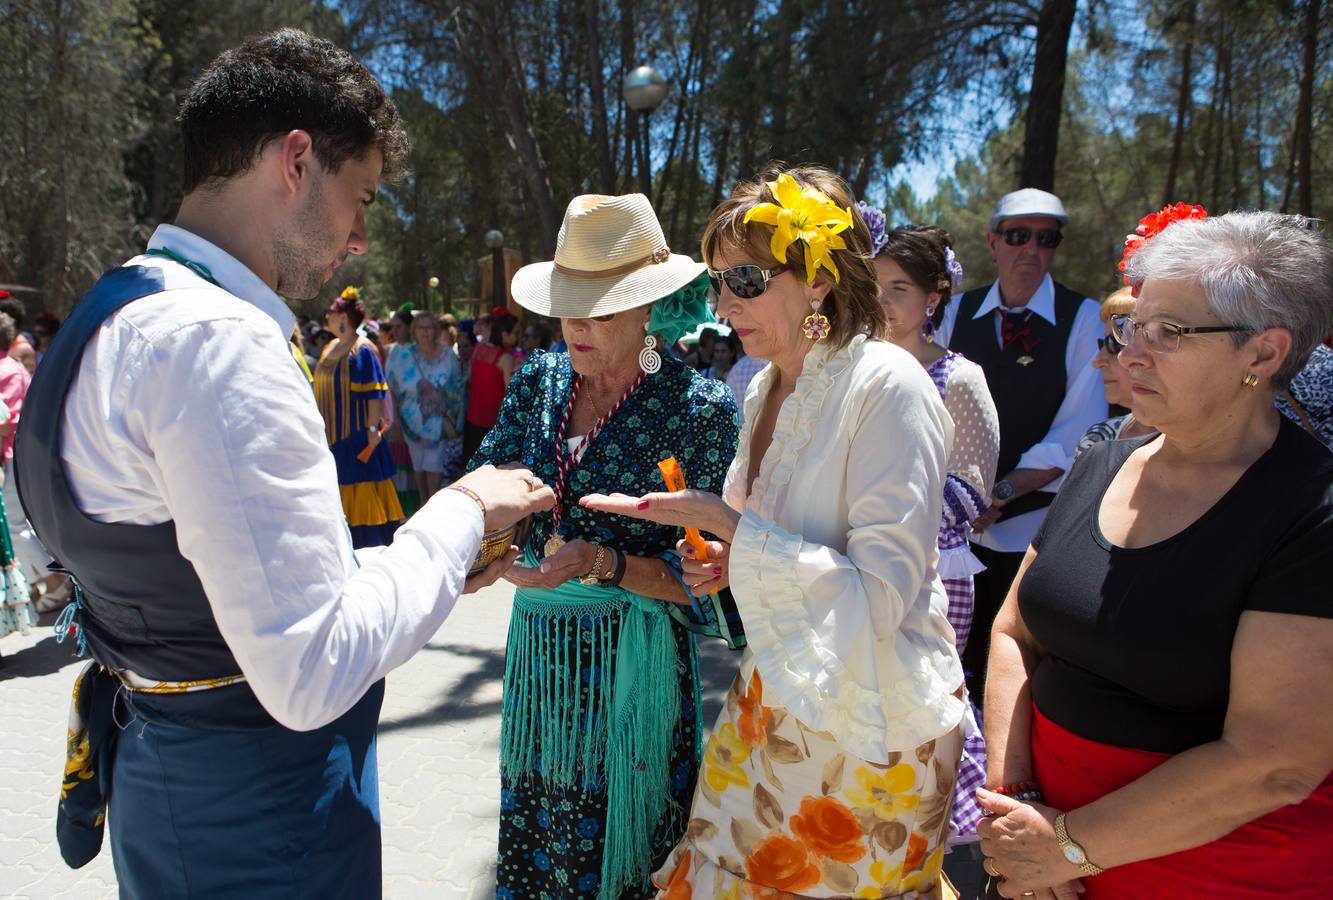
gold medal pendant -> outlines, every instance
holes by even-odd
[[[544,558],[549,558],[558,552],[565,544],[564,538],[558,534],[553,534],[546,542],[543,550]]]

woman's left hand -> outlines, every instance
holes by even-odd
[[[584,576],[591,570],[595,561],[596,545],[582,540],[574,540],[565,544],[553,555],[545,559],[536,567],[514,565],[502,576],[517,587],[552,589],[571,580]]]
[[[1002,897],[1044,896],[1053,895],[1061,900],[1071,900],[1082,892],[1081,871],[1064,857],[1055,834],[1054,821],[1059,811],[1040,804],[1021,802],[980,788],[977,793],[978,803],[990,816],[981,820],[977,827],[982,854],[987,858],[986,871],[1003,879],[999,888]]]
[[[587,508],[650,521],[669,526],[692,527],[731,542],[740,516],[717,495],[702,490],[685,490],[676,492],[659,492],[633,497],[623,494],[589,494],[580,499],[580,505]]]

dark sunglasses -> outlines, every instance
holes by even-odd
[[[713,283],[714,290],[720,295],[723,283],[737,297],[744,300],[752,299],[761,295],[766,290],[768,282],[773,278],[789,270],[790,266],[780,265],[770,269],[765,269],[756,265],[741,265],[720,271],[709,269],[708,274]]]
[[[1007,245],[1016,247],[1026,245],[1032,239],[1034,232],[1032,228],[1016,226],[999,231]],[[1035,231],[1036,240],[1039,248],[1046,249],[1056,249],[1061,243],[1064,235],[1060,229],[1040,229]]]
[[[1097,338],[1098,351],[1104,350],[1111,355],[1117,355],[1125,347],[1117,338],[1114,333],[1104,338]]]

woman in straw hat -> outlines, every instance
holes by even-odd
[[[698,492],[630,497],[584,497],[585,506],[701,529],[723,539],[708,545],[709,563],[685,560],[686,580],[698,584],[722,568],[746,627],[749,648],[708,745],[685,839],[654,879],[667,897],[942,897],[948,889],[941,868],[962,741],[962,671],[946,617],[947,599],[936,569],[939,514],[954,428],[930,376],[908,352],[885,341],[869,232],[845,183],[826,169],[808,166],[775,173],[774,181],[742,183],[710,216],[703,238],[703,254],[722,285],[719,304],[749,353],[770,363],[747,389],[741,442],[721,499]]]
[[[724,385],[704,378],[661,350],[711,316],[704,265],[670,253],[652,208],[641,194],[619,197],[581,196],[570,204],[560,232],[555,261],[527,266],[516,274],[511,291],[516,302],[533,313],[560,319],[569,352],[538,354],[513,375],[498,418],[470,465],[522,463],[556,488],[557,506],[535,517],[522,562],[506,576],[518,586],[508,640],[501,748],[502,792],[497,897],[638,897],[652,895],[649,876],[683,834],[702,749],[697,657],[691,629],[734,638],[716,596],[693,597],[682,581],[680,560],[674,550],[682,529],[581,509],[577,499],[590,492],[647,492],[664,486],[657,463],[675,456],[692,488],[717,494],[735,450],[738,425],[736,404]]]

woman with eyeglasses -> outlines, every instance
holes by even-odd
[[[962,672],[945,612],[947,601],[936,567],[936,540],[953,425],[931,377],[908,352],[878,338],[884,329],[870,235],[845,182],[824,167],[801,166],[738,185],[707,220],[701,250],[721,290],[717,313],[728,318],[749,354],[770,362],[749,388],[740,444],[721,499],[702,492],[583,498],[583,505],[711,533],[705,561],[684,545],[685,573],[700,589],[731,584],[750,644],[708,744],[687,833],[654,881],[667,897],[941,897],[941,869],[962,742]]]
[[[1113,410],[1125,410],[1091,426],[1079,440],[1075,458],[1079,457],[1094,444],[1102,441],[1132,438],[1154,433],[1154,429],[1134,417],[1131,411],[1132,399],[1128,374],[1117,358],[1121,346],[1114,334],[1112,317],[1130,314],[1134,307],[1135,299],[1131,288],[1125,287],[1114,292],[1101,304],[1100,315],[1105,327],[1105,336],[1098,340],[1098,351],[1092,361],[1092,367],[1100,371],[1107,402]]]
[[[1333,325],[1333,249],[1308,219],[1269,212],[1175,220],[1127,257],[1126,279],[1138,290],[1133,312],[1110,317],[1134,414],[1159,434],[1095,444],[1078,460],[1029,551],[993,630],[985,722],[989,761],[1001,784],[1025,784],[1026,802],[982,790],[980,802],[993,816],[979,825],[987,872],[1001,880],[1003,896],[1073,897],[1079,879],[1086,897],[1323,897],[1333,884],[1333,715],[1333,605],[1326,576],[1333,567],[1333,454],[1274,407],[1274,394],[1286,387]]]

